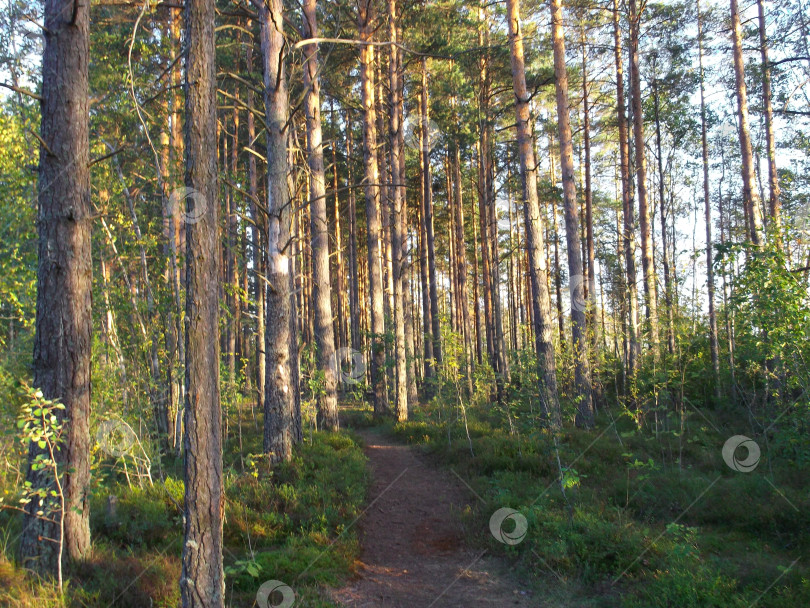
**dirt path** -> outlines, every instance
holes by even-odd
[[[360,520],[362,550],[357,578],[345,587],[334,592],[334,600],[345,606],[355,608],[470,608],[511,606],[524,607],[535,606],[525,586],[511,576],[504,564],[481,549],[473,550],[465,545],[457,513],[478,499],[453,475],[429,464],[414,448],[396,443],[372,431],[360,432],[364,439],[372,478],[369,506]]]

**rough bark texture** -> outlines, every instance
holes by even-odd
[[[586,280],[583,271],[580,237],[580,226],[574,176],[573,149],[568,102],[568,81],[565,60],[562,8],[560,0],[550,0],[552,38],[561,168],[563,185],[564,209],[570,285],[572,339],[575,370],[577,412],[576,425],[591,428],[594,423],[594,416],[586,326],[586,302],[584,290]]]
[[[550,304],[547,279],[547,264],[544,256],[543,227],[543,218],[540,211],[537,187],[537,166],[530,123],[529,96],[526,85],[523,43],[518,0],[507,0],[507,15],[511,56],[511,68],[515,95],[518,143],[523,191],[524,215],[534,315],[535,340],[540,372],[540,394],[543,408],[554,426],[561,425],[561,414],[558,399],[554,347],[552,339]]]
[[[214,30],[215,9],[213,0],[188,0],[185,15],[186,40],[185,121],[186,182],[198,221],[187,226],[186,277],[186,391],[184,454],[185,509],[185,532],[182,558],[181,595],[184,608],[207,608],[224,606],[223,538],[224,492],[223,488],[219,358],[219,289],[220,254],[217,199],[216,82]]]
[[[374,411],[377,416],[387,412],[388,408],[385,378],[385,346],[384,299],[380,251],[381,247],[381,236],[379,172],[377,154],[376,113],[373,69],[374,63],[374,47],[369,44],[361,46],[361,84],[363,115],[363,141],[365,172],[364,177],[365,199],[368,243],[367,247],[371,327],[371,384],[374,394]],[[371,6],[367,0],[360,0],[358,7],[358,25],[361,41],[372,41],[374,27],[371,17]]]
[[[290,197],[288,183],[287,133],[288,97],[283,57],[284,42],[281,0],[271,0],[266,4],[257,0],[256,7],[259,13],[267,132],[267,188],[268,228],[266,238],[266,269],[267,289],[265,350],[267,361],[263,448],[272,463],[289,459],[296,432],[294,426],[295,386],[292,375],[291,337],[293,333],[291,309],[292,266],[289,253],[290,227]]]
[[[623,65],[618,0],[613,1],[614,52],[616,75],[616,88],[620,160],[620,175],[622,194],[624,260],[625,258],[626,285],[628,297],[628,335],[627,371],[631,378],[635,375],[640,355],[640,347],[638,325],[638,311],[637,278],[635,260],[635,217],[631,195],[631,187],[629,165],[629,137],[625,102]]]
[[[404,181],[402,170],[402,140],[400,136],[402,129],[402,88],[400,76],[401,62],[399,58],[399,50],[393,43],[389,48],[389,98],[390,108],[389,121],[392,223],[391,230],[392,258],[393,269],[394,327],[395,336],[394,345],[396,382],[395,387],[395,413],[398,421],[408,420],[408,381],[407,372],[404,300],[403,263],[403,204],[405,192],[401,185]],[[392,42],[396,42],[398,34],[396,25],[397,17],[396,0],[388,0],[389,37]]]
[[[65,407],[57,416],[63,425],[63,448],[56,455],[64,504],[45,509],[44,517],[35,516],[37,499],[26,507],[19,554],[23,565],[44,575],[57,574],[61,541],[64,556],[72,560],[83,560],[90,551],[89,507],[90,463],[90,412],[91,290],[92,285],[89,150],[88,62],[89,58],[89,5],[61,0],[47,0],[44,7],[45,45],[42,66],[41,140],[39,169],[37,226],[39,235],[37,281],[36,325],[33,364],[34,386],[41,390],[46,399],[59,400]],[[33,471],[29,469],[26,479],[34,488],[56,489],[52,468]],[[29,464],[43,451],[33,443],[29,448]],[[60,538],[59,520],[63,517],[65,534]]]
[[[639,41],[641,16],[637,9],[636,0],[629,0],[630,16],[630,62],[631,66],[630,81],[630,91],[633,116],[633,131],[635,158],[636,185],[639,213],[639,224],[641,236],[641,250],[643,278],[650,346],[654,356],[658,357],[659,337],[657,302],[657,288],[655,275],[651,220],[647,189],[645,142],[644,137],[639,52]]]
[[[335,430],[339,427],[337,410],[335,345],[330,292],[331,284],[329,264],[329,242],[326,203],[326,192],[321,125],[319,64],[317,44],[308,44],[303,47],[304,61],[303,74],[304,86],[307,91],[305,102],[308,157],[310,172],[310,207],[314,325],[318,368],[323,374],[324,382],[323,391],[318,398],[318,426],[330,430]],[[316,11],[316,0],[303,0],[303,38],[316,38],[318,34]]]
[[[755,184],[754,166],[750,133],[747,91],[745,81],[744,60],[742,48],[742,31],[737,0],[730,0],[730,6],[732,21],[732,30],[733,56],[739,124],[739,135],[742,163],[743,202],[749,219],[749,237],[752,243],[758,246],[763,244],[763,225],[760,201]]]

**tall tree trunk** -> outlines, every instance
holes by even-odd
[[[543,218],[540,211],[537,187],[537,164],[535,158],[533,139],[530,127],[529,96],[526,85],[523,43],[518,0],[507,0],[507,15],[511,56],[511,67],[516,104],[517,133],[523,193],[526,245],[528,251],[534,315],[535,337],[540,376],[540,395],[543,411],[550,417],[552,425],[558,428],[561,424],[561,414],[558,398],[554,348],[552,338],[550,304],[547,282],[547,266],[543,251]]]
[[[389,139],[391,183],[391,208],[392,214],[391,237],[393,274],[394,324],[394,346],[396,382],[395,387],[395,413],[397,420],[401,422],[408,419],[408,381],[407,372],[404,298],[403,263],[403,231],[404,181],[401,144],[402,118],[402,87],[400,81],[401,62],[399,58],[399,50],[395,43],[398,41],[396,0],[388,0],[389,39],[394,43],[389,46]]]
[[[229,398],[233,399],[236,383],[236,356],[238,327],[237,323],[239,302],[238,293],[238,271],[236,265],[236,253],[238,229],[236,192],[234,188],[228,186],[227,195],[226,243],[226,299],[226,358],[227,362]],[[231,180],[236,181],[236,176],[238,148],[239,115],[236,102],[234,103],[233,116],[233,135],[229,151],[231,157],[225,160],[224,164]],[[237,98],[238,86],[234,85],[234,97]],[[228,136],[226,132],[224,136],[227,141]]]
[[[509,381],[509,370],[504,338],[502,304],[500,294],[500,259],[499,236],[496,199],[493,156],[490,143],[493,139],[493,127],[487,119],[487,137],[483,155],[486,172],[485,188],[488,218],[487,224],[488,234],[488,245],[491,250],[490,256],[492,276],[492,308],[494,320],[493,331],[493,348],[496,364],[495,369],[499,400],[503,401],[505,394],[505,387]]]
[[[347,179],[349,188],[348,195],[349,250],[348,254],[349,272],[349,298],[350,336],[351,346],[354,351],[362,352],[361,325],[361,314],[359,290],[358,245],[356,210],[356,200],[353,179],[353,128],[351,114],[351,110],[347,110],[346,117],[346,149]]]
[[[639,218],[641,237],[643,279],[646,304],[646,314],[650,335],[650,345],[655,359],[659,355],[659,333],[657,303],[657,289],[655,272],[651,222],[646,179],[646,159],[644,133],[639,53],[639,43],[641,15],[637,9],[637,0],[629,0],[630,16],[630,90],[633,118],[633,129],[636,177],[636,186],[639,209]]]
[[[91,194],[89,164],[89,112],[88,89],[89,35],[89,4],[75,4],[61,0],[46,0],[44,8],[45,45],[42,62],[42,88],[37,220],[38,236],[37,300],[33,366],[34,386],[42,391],[44,399],[58,400],[66,409],[56,411],[58,422],[63,425],[62,448],[55,455],[57,480],[51,467],[34,470],[32,466],[39,455],[49,458],[48,451],[33,443],[28,446],[29,467],[26,478],[32,490],[62,491],[57,505],[42,505],[37,498],[26,505],[20,547],[21,564],[43,575],[56,575],[61,586],[61,559],[84,560],[90,551],[89,507],[90,481],[90,412],[92,321],[91,310],[92,267],[91,252]]]
[[[374,394],[374,411],[377,416],[387,413],[388,405],[385,377],[385,341],[384,298],[381,266],[380,262],[381,236],[379,172],[377,158],[376,112],[374,78],[374,46],[365,43],[361,48],[361,85],[363,116],[363,142],[365,173],[364,177],[367,230],[367,249],[371,322],[371,384]],[[374,30],[372,19],[372,5],[366,0],[359,0],[358,5],[358,28],[362,42],[371,42]]]
[[[552,36],[561,169],[562,175],[570,289],[572,338],[577,394],[577,425],[590,428],[594,425],[594,417],[586,323],[586,302],[584,292],[585,277],[583,271],[580,241],[580,226],[574,177],[573,150],[568,103],[568,81],[565,60],[565,49],[561,0],[550,0]]]
[[[295,405],[293,393],[297,388],[293,375],[291,358],[298,353],[292,351],[293,330],[291,312],[294,274],[289,252],[291,223],[287,148],[288,128],[288,96],[284,62],[284,38],[281,0],[270,0],[266,3],[256,0],[254,4],[259,14],[267,136],[267,194],[268,226],[265,242],[265,268],[267,284],[265,349],[268,373],[266,379],[264,421],[263,449],[271,464],[290,459],[295,432]]]
[[[675,335],[673,305],[673,293],[668,251],[667,218],[665,192],[665,179],[663,159],[660,117],[660,104],[657,77],[653,82],[653,91],[657,155],[660,215],[663,271],[664,271],[664,297],[668,320],[667,335],[667,348],[670,355],[675,352]]]
[[[217,175],[215,42],[214,37],[215,8],[213,0],[189,0],[185,11],[186,43],[185,113],[186,187],[194,204],[196,222],[187,225],[186,282],[186,394],[184,447],[185,529],[182,560],[181,596],[183,608],[224,607],[223,537],[224,497],[223,481],[219,359],[219,282],[220,260]]]
[[[732,30],[733,56],[738,114],[739,118],[739,134],[742,162],[743,202],[749,221],[749,239],[756,246],[764,244],[762,215],[760,202],[755,185],[754,167],[749,122],[749,117],[742,45],[742,32],[738,4],[738,0],[730,0],[730,6],[732,22]]]
[[[177,371],[179,390],[178,405],[174,421],[174,444],[177,455],[182,454],[183,418],[183,409],[185,402],[185,384],[184,380],[185,356],[184,323],[183,319],[184,305],[181,285],[185,284],[184,260],[179,254],[185,246],[185,223],[180,221],[176,207],[174,211],[172,252],[170,258],[172,276],[173,314],[174,331],[177,337]],[[180,66],[176,64],[172,72],[172,83],[176,90],[172,98],[172,122],[170,134],[171,149],[170,154],[171,166],[173,170],[170,174],[173,183],[179,186],[184,178],[183,157],[184,139],[181,112],[183,107],[182,84],[183,74]],[[171,32],[173,52],[179,55],[182,51],[183,10],[172,10]]]
[[[556,306],[560,347],[564,348],[566,343],[564,317],[562,299],[562,279],[559,249],[560,245],[560,235],[557,218],[557,209],[556,200],[551,200],[549,203],[552,213],[553,244],[554,278],[554,283],[556,295]],[[556,184],[556,174],[553,151],[553,135],[549,132],[549,143],[548,150],[550,163],[549,164],[549,176],[552,184]],[[549,239],[551,238],[547,228],[546,232]]]
[[[436,365],[441,364],[442,360],[441,347],[441,322],[439,312],[439,308],[435,246],[432,186],[431,167],[430,163],[431,141],[429,110],[429,98],[427,58],[423,56],[421,63],[421,83],[422,87],[421,106],[421,141],[422,147],[421,152],[424,165],[424,171],[423,176],[424,182],[426,243],[427,247],[431,318],[431,327],[433,346],[433,358]]]
[[[427,338],[432,334],[432,314],[429,285],[429,266],[427,248],[427,213],[426,209],[431,195],[430,188],[426,189],[425,185],[430,183],[428,174],[429,168],[425,163],[425,157],[421,152],[423,146],[420,144],[420,169],[421,181],[419,217],[420,221],[419,229],[421,296],[422,304],[424,366],[424,378],[428,379],[434,377],[435,369],[433,351],[433,340]],[[423,137],[420,119],[420,142]],[[420,114],[422,106],[420,101]]]
[[[347,347],[348,341],[347,321],[346,286],[345,270],[343,258],[343,240],[339,191],[338,161],[337,146],[339,130],[336,120],[333,100],[330,100],[330,115],[334,137],[331,147],[332,155],[334,210],[336,289],[335,299],[337,311],[335,338],[335,347],[337,351]]]
[[[482,363],[483,351],[481,326],[485,324],[481,318],[481,310],[479,292],[479,280],[478,245],[479,241],[478,238],[475,208],[475,203],[471,202],[471,208],[473,232],[473,311],[476,341],[475,348],[476,361],[479,366]]]
[[[265,216],[259,214],[258,205],[258,177],[255,153],[248,153],[248,173],[250,201],[249,206],[250,219],[252,224],[251,231],[252,236],[251,251],[254,273],[254,294],[256,309],[255,368],[256,380],[256,410],[264,413],[266,367],[265,344],[265,301],[266,285],[264,279],[265,268],[263,236],[266,230]],[[254,95],[252,89],[248,87],[247,96],[248,111],[247,116],[248,146],[251,151],[256,138],[254,112]],[[253,46],[252,42],[247,46],[246,55],[247,70],[251,74],[253,70]]]
[[[631,194],[631,183],[629,165],[629,139],[624,90],[624,73],[622,60],[621,31],[620,26],[618,0],[613,0],[614,53],[616,74],[616,89],[620,158],[620,175],[622,195],[624,256],[626,277],[628,337],[627,370],[630,378],[634,378],[641,352],[639,340],[637,278],[635,260],[635,216]]]
[[[493,308],[494,301],[492,279],[492,263],[491,240],[489,236],[488,187],[489,114],[490,95],[489,54],[489,25],[483,2],[478,7],[478,22],[479,26],[478,39],[479,47],[486,48],[479,61],[479,84],[478,107],[479,119],[478,123],[479,137],[477,144],[478,150],[478,183],[477,187],[480,240],[476,239],[477,247],[480,246],[482,255],[481,271],[484,303],[483,309],[484,315],[483,325],[485,329],[487,358],[492,369],[497,372],[498,362],[495,347],[495,316]]]
[[[779,181],[775,158],[775,141],[773,123],[773,112],[771,94],[771,74],[768,53],[768,44],[764,4],[764,0],[757,0],[759,27],[760,49],[762,68],[762,94],[765,119],[765,132],[768,163],[769,209],[771,220],[777,227],[781,225],[781,209]]]
[[[594,348],[598,342],[598,335],[596,319],[595,259],[595,252],[593,222],[593,204],[590,131],[591,127],[590,118],[590,107],[588,77],[587,53],[584,28],[582,34],[582,52],[583,110],[583,131],[585,187],[585,209],[587,268],[587,293],[588,311],[592,322],[589,331]]]
[[[705,101],[705,94],[703,56],[703,20],[700,8],[700,0],[696,0],[698,35],[698,48],[701,110],[701,136],[704,202],[704,219],[706,227],[706,250],[707,280],[711,358],[715,384],[715,398],[719,400],[721,395],[718,330],[715,303],[715,288],[713,258],[712,227],[709,170],[709,156],[707,130],[707,115]]]
[[[456,277],[458,285],[458,312],[464,344],[465,358],[465,372],[468,390],[471,396],[473,392],[473,373],[472,358],[473,354],[468,301],[466,247],[464,237],[464,220],[461,175],[461,165],[459,143],[455,140],[453,150],[453,197],[455,225]]]
[[[317,43],[304,45],[303,51],[304,59],[303,78],[306,95],[305,104],[308,156],[310,172],[310,208],[314,322],[315,338],[317,349],[317,367],[323,373],[324,385],[318,400],[318,426],[333,431],[339,429],[336,388],[336,358],[331,302],[331,282],[329,264],[329,238],[326,205],[326,189],[321,126],[319,62]],[[303,38],[318,38],[316,9],[316,0],[303,0]]]

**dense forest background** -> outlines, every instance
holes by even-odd
[[[345,580],[360,549],[352,527],[370,499],[361,440],[352,430],[372,426],[426,449],[468,483],[486,504],[463,516],[472,528],[502,507],[518,510],[530,533],[518,544],[470,535],[523,573],[552,606],[810,606],[810,170],[810,11],[802,0],[745,3],[558,0],[482,3],[471,0],[216,1],[47,0],[41,4],[8,0],[0,16],[0,414],[5,433],[0,439],[0,606],[271,605],[263,581],[285,581],[301,605],[330,606],[326,589]]]

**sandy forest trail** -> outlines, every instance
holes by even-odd
[[[372,479],[367,510],[359,521],[362,550],[356,578],[345,587],[333,592],[334,600],[348,608],[470,608],[511,606],[522,607],[535,606],[526,587],[513,577],[505,564],[481,549],[471,549],[465,545],[458,512],[478,499],[450,473],[432,466],[414,448],[397,443],[373,431],[362,431]],[[481,534],[489,534],[488,530],[482,529]]]

